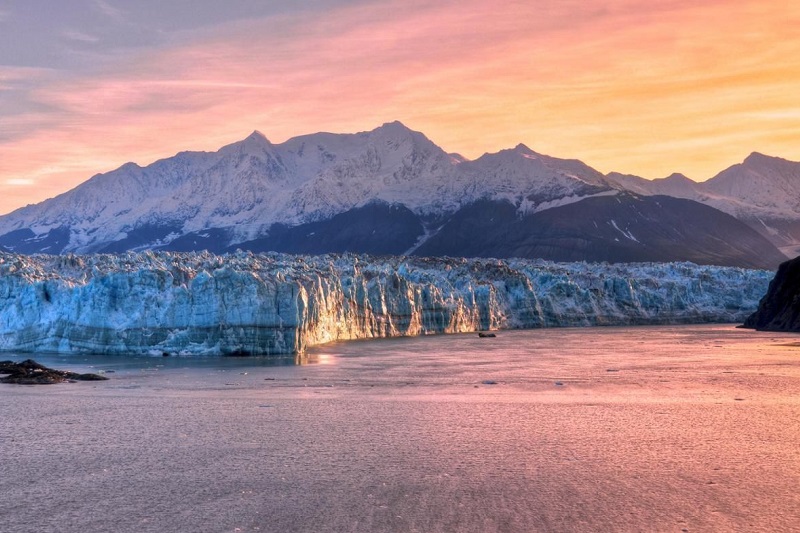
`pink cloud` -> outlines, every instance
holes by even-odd
[[[790,117],[800,82],[800,43],[795,35],[800,8],[777,2],[714,2],[662,1],[646,6],[635,0],[596,2],[503,2],[468,0],[460,2],[391,2],[236,23],[176,37],[171,46],[147,51],[99,66],[94,72],[46,77],[27,95],[36,109],[15,116],[13,128],[32,132],[0,144],[0,213],[19,205],[19,197],[2,189],[9,179],[37,181],[28,191],[32,202],[74,186],[96,172],[110,170],[129,160],[145,164],[184,149],[213,150],[258,128],[276,142],[295,135],[317,131],[360,131],[397,118],[422,131],[445,148],[471,157],[524,142],[536,150],[564,157],[578,157],[604,171],[619,170],[657,177],[678,169],[704,179],[753,150],[800,158],[800,150],[785,139],[786,127],[800,126],[800,119]],[[0,72],[0,87],[10,84],[9,77],[30,75]]]

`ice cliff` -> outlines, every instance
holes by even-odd
[[[572,326],[739,322],[754,311],[772,276],[771,272],[680,263],[658,264],[559,264],[546,261],[391,257],[380,258],[345,254],[309,257],[275,254],[255,255],[247,253],[220,256],[204,253],[145,252],[116,255],[29,256],[0,253],[0,351],[30,352],[142,354],[297,354],[310,346],[337,340],[503,329]]]

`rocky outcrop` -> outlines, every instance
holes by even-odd
[[[52,369],[40,364],[33,360],[29,359],[19,363],[11,361],[0,361],[0,375],[6,375],[0,378],[0,383],[31,385],[42,384],[52,384],[70,381],[90,381],[107,380],[108,378],[97,374],[87,373],[82,374],[69,371],[65,371]]]
[[[762,298],[756,311],[745,320],[743,327],[760,330],[781,331],[793,331],[800,332],[800,257],[794,259],[781,264],[769,285],[766,295]]]

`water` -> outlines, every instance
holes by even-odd
[[[343,532],[800,531],[800,337],[735,329],[731,325],[540,330],[499,333],[495,340],[463,335],[341,343],[315,349],[304,365],[274,365],[255,359],[103,358],[36,357],[46,364],[70,370],[105,372],[112,380],[38,387],[0,386],[0,531],[276,531]]]

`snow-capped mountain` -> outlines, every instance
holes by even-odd
[[[462,206],[481,200],[505,201],[514,205],[522,215],[569,203],[600,194],[615,194],[615,188],[604,175],[580,161],[559,159],[536,153],[522,143],[513,149],[505,150],[492,154],[485,154],[474,161],[466,161],[459,166],[463,179],[472,189],[468,202],[462,202]]]
[[[623,188],[645,195],[667,194],[674,197],[691,199],[713,207],[731,215],[744,222],[763,235],[787,254],[792,257],[800,253],[800,163],[752,152],[742,163],[731,166],[705,182],[697,183],[677,173],[665,179],[651,181],[638,177],[613,173],[608,176],[609,180]]]
[[[405,206],[420,216],[441,216],[482,198],[507,199],[528,210],[545,201],[610,189],[602,175],[585,165],[538,155],[522,146],[470,162],[448,154],[420,133],[394,121],[369,132],[353,134],[322,133],[297,137],[276,145],[257,132],[214,153],[186,151],[143,168],[131,162],[110,173],[97,175],[76,188],[53,199],[20,209],[0,219],[0,237],[19,230],[0,243],[20,251],[82,252],[144,248],[165,245],[185,234],[225,229],[229,245],[264,235],[273,223],[292,226],[326,219],[374,201]]]
[[[214,153],[185,152],[142,168],[131,162],[110,173],[97,175],[82,185],[55,198],[0,217],[0,236],[15,230],[30,230],[39,238],[58,228],[69,228],[69,242],[60,251],[97,251],[111,243],[125,240],[125,248],[149,247],[165,244],[183,234],[217,228],[231,229],[231,243],[260,235],[274,223],[290,225],[318,221],[374,201],[403,205],[423,216],[451,212],[479,198],[505,198],[520,203],[528,197],[555,198],[603,180],[600,174],[584,165],[573,172],[560,169],[553,158],[540,158],[522,146],[508,153],[488,155],[472,163],[446,153],[424,136],[394,121],[369,132],[342,135],[323,133],[297,137],[275,146],[257,132]],[[485,174],[485,168],[494,166],[497,180]]]
[[[608,205],[590,220],[596,229],[638,223],[633,252],[605,253],[627,229],[614,236],[572,228],[578,239],[577,260],[686,260],[740,266],[771,268],[786,258],[734,218],[719,218],[713,229],[700,224],[685,231],[697,232],[696,239],[682,243],[681,230],[666,240],[653,229],[684,218],[698,219],[682,211],[697,211],[694,204],[637,202],[635,206],[645,225],[615,213],[612,198],[622,192],[646,195],[659,193],[706,202],[723,197],[724,190],[710,194],[686,178],[672,177],[658,184],[630,176],[604,175],[581,162],[541,155],[522,145],[470,161],[441,149],[425,136],[396,121],[367,132],[351,134],[316,133],[273,144],[259,131],[216,152],[184,152],[144,167],[129,163],[110,173],[99,174],[67,193],[0,217],[0,249],[21,253],[112,252],[147,249],[231,251],[237,249],[314,253],[349,251],[388,254],[436,253],[436,242],[477,206],[489,218],[505,219],[510,228],[536,227],[537,221],[560,216],[581,218],[585,210],[566,207]],[[493,243],[477,252],[449,248],[450,255],[516,255],[527,249],[528,257],[561,258],[546,241],[555,237],[541,234],[544,245],[503,246],[504,229],[495,224],[488,233],[470,235],[474,242]],[[704,243],[714,243],[713,250],[703,250]]]
[[[675,173],[665,178],[649,180],[633,175],[625,175],[613,172],[606,177],[613,183],[620,187],[619,188],[643,195],[663,195],[681,198],[688,198],[695,199],[702,196],[700,185],[684,175],[679,173]]]

